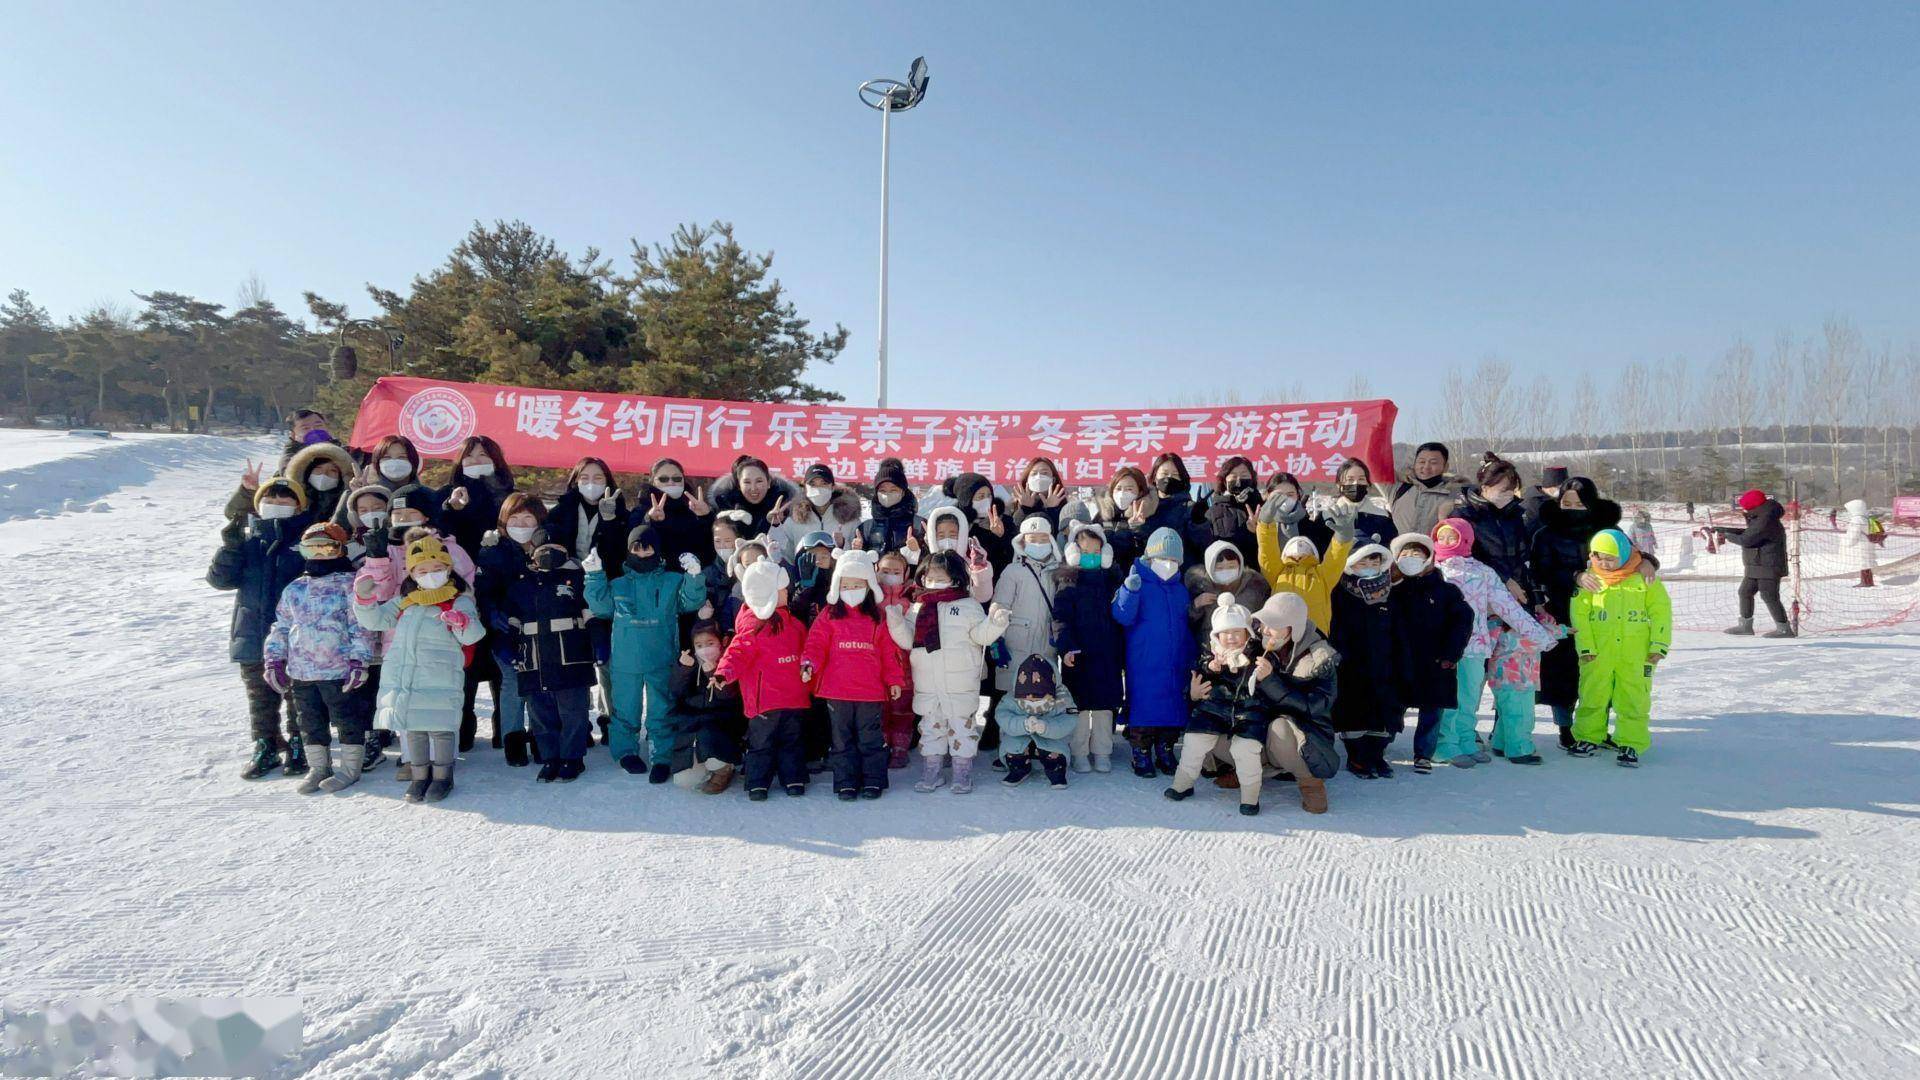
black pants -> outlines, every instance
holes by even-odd
[[[1184,727],[1145,727],[1137,728],[1129,726],[1127,730],[1127,738],[1133,749],[1151,753],[1155,747],[1163,746],[1170,749],[1184,732]]]
[[[303,739],[308,747],[325,747],[331,744],[330,728],[338,733],[342,745],[360,745],[364,743],[371,723],[372,699],[364,688],[351,692],[344,691],[342,680],[323,681],[294,681],[289,689]]]
[[[782,785],[806,784],[808,776],[802,743],[802,728],[809,709],[775,709],[751,718],[747,724],[748,747],[745,757],[746,784],[749,791],[769,789],[776,770]]]
[[[816,698],[807,712],[802,724],[802,739],[804,759],[808,762],[817,762],[829,759],[832,746],[832,725],[825,701]]]
[[[832,746],[832,767],[835,791],[856,790],[864,788],[887,789],[888,749],[885,742],[883,717],[884,709],[882,703],[827,700],[826,704],[831,722]]]
[[[710,716],[701,725],[696,733],[695,740],[697,755],[701,761],[715,759],[737,766],[742,763],[742,752],[746,734],[746,722],[743,716],[731,715]]]
[[[522,699],[527,706],[529,726],[543,762],[552,762],[582,759],[591,743],[591,729],[588,717],[589,689],[584,687],[544,691],[522,692]]]
[[[247,696],[252,739],[270,739],[278,749],[287,745],[282,737],[282,711],[283,697],[265,682],[264,675],[264,663],[241,663],[239,667],[244,689]],[[289,713],[285,718],[285,733],[289,738],[297,733],[295,717]]]
[[[500,686],[497,667],[490,661],[483,662],[482,657],[486,655],[486,649],[476,649],[473,662],[465,670],[462,712],[459,733],[459,742],[462,749],[468,748],[474,743],[477,730],[476,698],[478,689],[483,683],[487,685],[495,702],[499,702]],[[497,742],[501,734],[500,721],[496,719],[494,737]]]
[[[998,706],[1007,694],[995,687],[995,673],[990,670],[982,690],[988,698],[985,723],[979,744],[979,750],[993,753],[999,750],[1002,739],[997,717]]]
[[[1756,592],[1765,603],[1769,613],[1776,623],[1784,625],[1789,621],[1780,597],[1780,578],[1744,577],[1738,590],[1740,619],[1754,618],[1755,608],[1754,600]]]

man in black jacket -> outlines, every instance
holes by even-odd
[[[1738,636],[1753,636],[1754,599],[1757,594],[1763,599],[1776,625],[1774,630],[1764,635],[1768,638],[1791,638],[1797,636],[1789,621],[1780,597],[1780,582],[1788,573],[1787,536],[1782,522],[1784,510],[1780,503],[1756,488],[1739,496],[1735,504],[1745,513],[1746,525],[1742,528],[1714,527],[1721,538],[1742,548],[1744,576],[1738,592],[1740,609],[1739,622],[1724,632]]]

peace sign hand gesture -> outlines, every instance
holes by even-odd
[[[776,499],[774,506],[770,509],[767,515],[767,522],[771,525],[781,525],[787,517],[787,498],[783,495]]]
[[[705,499],[705,485],[701,485],[689,500],[689,508],[694,515],[702,517],[707,516],[712,509]]]
[[[257,490],[260,482],[263,463],[257,463],[248,457],[247,462],[247,468],[243,471],[241,479],[241,486],[244,490],[251,491]]]
[[[1145,506],[1142,500],[1136,499],[1129,507],[1127,513],[1127,519],[1129,526],[1136,529],[1144,525],[1147,516]]]
[[[647,520],[654,521],[663,521],[666,515],[664,509],[666,497],[663,493],[650,496],[650,509],[646,516]]]
[[[995,535],[1003,537],[1005,533],[1005,523],[1001,516],[998,501],[990,504],[988,529]]]

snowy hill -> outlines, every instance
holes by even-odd
[[[1920,1074],[1920,911],[1912,871],[1920,861],[1920,727],[1913,701],[1917,637],[1883,632],[1777,643],[1686,633],[1657,685],[1654,748],[1638,771],[1550,754],[1546,763],[1330,782],[1332,813],[1308,818],[1287,785],[1274,784],[1255,820],[1210,786],[1182,805],[1132,775],[1074,776],[1068,791],[987,783],[967,798],[896,788],[880,803],[707,795],[628,778],[597,751],[579,784],[543,786],[484,747],[465,757],[453,798],[434,807],[403,804],[389,765],[341,796],[297,796],[292,780],[238,781],[247,741],[243,696],[225,644],[230,599],[203,584],[223,501],[247,457],[271,454],[271,441],[176,436],[56,449],[1,436],[0,550],[11,607],[9,663],[0,684],[1,983],[10,1006],[86,995],[298,995],[305,1009],[305,1049],[279,1076],[1273,1076],[1909,1076]]]

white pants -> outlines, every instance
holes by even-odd
[[[929,758],[950,754],[957,759],[970,759],[976,755],[984,726],[978,720],[979,700],[977,694],[970,699],[971,707],[963,706],[958,698],[934,698],[920,715],[918,727],[921,738],[920,749],[923,756]]]
[[[1230,742],[1227,752],[1233,764],[1240,786],[1241,804],[1258,804],[1262,781],[1262,756],[1264,748],[1262,741],[1246,738],[1188,731],[1183,738],[1181,755],[1172,786],[1179,791],[1192,790],[1206,761],[1218,744]]]
[[[1113,748],[1114,714],[1112,710],[1084,710],[1079,712],[1077,726],[1069,738],[1069,752],[1072,757],[1079,758],[1092,755],[1110,756]]]

